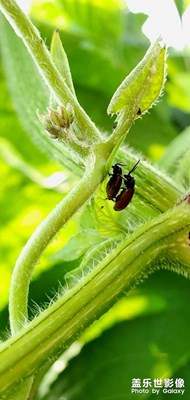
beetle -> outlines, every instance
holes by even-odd
[[[124,186],[119,194],[117,195],[115,199],[115,203],[114,207],[113,207],[115,211],[120,211],[126,208],[132,199],[133,195],[134,195],[135,185],[135,181],[134,177],[131,176],[131,174],[137,167],[140,161],[139,159],[138,161],[134,166],[128,173],[129,174],[124,174]]]
[[[114,173],[108,173],[110,177],[111,176],[106,186],[107,199],[110,200],[114,200],[120,189],[122,182],[123,177],[122,176],[122,170],[121,166],[126,165],[122,163],[116,163],[116,164],[112,166],[113,172]]]

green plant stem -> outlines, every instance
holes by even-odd
[[[64,198],[38,227],[23,249],[18,259],[13,272],[10,290],[9,306],[11,331],[14,335],[23,325],[27,319],[27,309],[29,284],[34,265],[35,265],[42,253],[48,244],[67,221],[90,197],[94,192],[101,181],[103,176],[102,173],[105,161],[99,150],[99,155],[96,160],[92,158],[89,164],[88,171],[73,190]]]
[[[167,245],[171,243],[173,236],[176,243],[176,233],[181,241],[182,233],[186,230],[187,239],[190,228],[190,206],[188,202],[184,202],[153,220],[141,226],[120,245],[89,274],[72,289],[10,339],[1,346],[0,361],[0,395],[7,393],[8,390],[13,388],[19,380],[32,374],[47,360],[51,362],[96,319],[100,317],[118,298],[124,291],[128,290],[142,278],[156,268],[152,264],[153,260],[159,255],[163,248],[167,250]],[[189,263],[186,267],[186,274],[190,275]],[[176,268],[181,273],[179,259]],[[187,240],[184,244],[188,248]]]
[[[135,109],[132,103],[131,106],[125,114],[125,119],[122,118],[122,116],[120,116],[120,121],[114,130],[112,134],[108,140],[109,145],[114,149],[114,155],[115,155],[122,142],[129,131],[136,115],[136,107]]]
[[[21,37],[31,55],[37,66],[41,75],[53,96],[57,99],[58,103],[63,104],[71,103],[72,104],[78,125],[81,130],[88,139],[90,138],[96,142],[102,139],[101,138],[100,134],[94,123],[91,120],[77,101],[76,98],[66,84],[64,79],[59,72],[55,65],[52,61],[51,56],[40,35],[36,28],[14,0],[0,0],[0,9],[7,19],[19,37]]]

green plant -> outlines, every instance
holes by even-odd
[[[81,177],[77,184],[38,227],[27,243],[18,259],[13,273],[9,301],[10,322],[12,337],[1,345],[0,362],[0,391],[2,398],[25,399],[34,392],[39,380],[39,371],[43,374],[71,343],[77,338],[97,319],[104,313],[127,291],[149,274],[159,268],[167,268],[189,276],[189,234],[190,228],[189,195],[168,176],[152,166],[140,156],[129,149],[122,142],[141,110],[141,115],[145,114],[156,101],[162,90],[165,79],[166,49],[160,38],[151,46],[143,59],[118,88],[112,98],[108,108],[108,113],[117,115],[115,127],[110,137],[104,136],[92,122],[78,102],[73,85],[67,59],[57,31],[54,35],[50,54],[36,29],[31,22],[22,12],[13,0],[0,0],[0,7],[2,11],[23,40],[37,66],[41,76],[48,88],[48,110],[46,114],[38,112],[38,117],[44,126],[37,122],[45,145],[56,158],[60,159]],[[82,261],[80,266],[66,276],[69,287],[51,305],[28,323],[28,292],[32,272],[42,253],[53,238],[62,227],[76,212],[89,203],[98,228],[96,244]],[[114,158],[118,161],[123,160],[128,171],[140,157],[141,161],[135,173],[137,183],[136,187],[134,207],[127,209],[129,219],[123,223],[122,216],[115,216],[108,203],[104,201],[106,177]]]

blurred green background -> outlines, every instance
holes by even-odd
[[[81,172],[74,169],[64,149],[46,140],[44,131],[40,139],[39,132],[41,128],[36,116],[36,108],[43,112],[48,103],[48,96],[36,72],[32,73],[33,66],[29,56],[6,22],[2,18],[1,22],[0,111],[0,227],[0,303],[1,315],[0,324],[2,340],[7,336],[7,305],[10,280],[13,267],[22,248],[36,227],[58,202],[76,183]],[[68,57],[78,98],[82,106],[101,130],[109,134],[112,130],[113,121],[107,116],[106,109],[113,94],[119,84],[141,59],[149,45],[149,39],[141,32],[148,16],[141,11],[135,13],[131,12],[124,0],[70,0],[38,1],[31,2],[30,15],[49,48],[54,29],[59,28],[62,41]],[[137,348],[138,358],[142,352],[142,362],[146,377],[165,372],[169,376],[180,373],[189,380],[189,365],[188,340],[190,328],[188,308],[190,297],[190,283],[185,278],[163,271],[157,273],[132,292],[130,296],[122,302],[98,325],[89,331],[84,338],[87,342],[99,335],[101,331],[117,324],[107,338],[105,331],[102,337],[87,346],[77,362],[85,367],[84,359],[92,356],[93,346],[102,348],[110,339],[110,347],[117,343],[118,331],[126,332],[127,339],[121,352],[129,352],[131,348]],[[190,37],[187,36],[185,46],[181,49],[169,46],[168,67],[168,76],[164,93],[156,107],[136,122],[126,139],[127,143],[153,162],[167,168],[167,161],[164,156],[169,144],[190,125]],[[80,215],[76,215],[59,234],[45,252],[40,262],[35,269],[30,294],[30,309],[33,314],[38,305],[43,307],[54,295],[64,281],[64,274],[79,265],[82,256],[91,245],[96,243],[96,237],[85,248],[83,240],[72,243],[71,237],[81,231]],[[124,398],[126,392],[129,388],[129,379],[141,374],[140,370],[135,368],[134,353],[131,359],[125,359],[124,363],[130,364],[127,389],[125,385],[126,377],[121,375],[113,369],[101,365],[105,377],[101,397],[90,382],[99,377],[94,373],[88,380],[88,384],[83,383],[82,388],[71,391],[69,399],[101,399],[113,393],[113,399]],[[189,1],[170,1],[175,9],[178,23],[189,16]],[[73,373],[76,383],[81,379],[76,362],[72,364],[65,378],[65,385],[55,397],[46,397],[42,390],[42,398],[57,398],[63,390],[67,391]],[[121,389],[119,395],[117,384],[108,373],[108,380],[113,382],[113,388],[107,391],[105,371],[109,370],[116,379],[120,379]],[[68,243],[68,247],[61,257],[55,257],[55,253]],[[176,36],[178,34],[175,21],[168,21]],[[174,165],[169,172],[173,173],[178,166]],[[160,336],[150,341],[159,330]],[[117,370],[121,371],[123,367],[120,361]],[[184,336],[182,342],[178,340],[183,331]],[[184,149],[190,144],[189,140],[184,145]],[[168,320],[170,329],[165,331]],[[135,395],[126,398],[139,399]],[[146,343],[144,354],[143,343]],[[99,366],[98,354],[96,361]],[[54,387],[53,394],[57,393]]]

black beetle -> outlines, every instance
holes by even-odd
[[[131,175],[131,174],[137,167],[140,161],[139,159],[138,161],[134,166],[129,172],[128,174],[124,174],[124,183],[125,187],[123,188],[122,189],[120,193],[116,196],[115,201],[114,210],[116,211],[120,211],[126,208],[130,201],[131,201],[134,194],[135,186],[135,180]]]
[[[114,173],[108,173],[111,177],[108,182],[106,186],[107,199],[111,200],[115,200],[114,199],[119,191],[122,183],[122,170],[121,166],[126,165],[122,163],[118,163],[112,166],[113,172]]]

